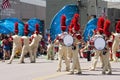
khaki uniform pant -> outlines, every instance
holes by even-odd
[[[12,63],[12,61],[16,53],[16,51],[21,51],[22,47],[14,47],[13,45],[12,54],[8,63]]]
[[[78,51],[78,47],[74,50],[73,51],[73,61],[72,68],[72,72],[74,72],[75,68],[76,68],[78,72],[81,72],[80,63],[79,62]]]
[[[66,66],[66,70],[70,70],[70,63],[67,57],[67,48],[68,47],[64,46],[61,45],[59,49],[58,58],[58,70],[61,71],[62,63],[63,58],[65,61]]]
[[[102,68],[104,64],[103,63],[103,59],[102,52],[104,51],[96,50],[95,49],[95,54],[93,60],[92,59],[92,64],[91,69],[95,69],[96,67],[99,56],[100,56],[100,59],[102,63]]]
[[[116,51],[119,50],[119,43],[115,44],[113,44],[112,48],[113,60],[116,61],[119,59],[116,57]]]
[[[53,50],[48,50],[47,53],[47,59],[50,60],[48,59],[53,60],[54,60],[54,54]]]
[[[67,47],[67,51],[68,59],[71,60],[72,60],[73,56],[73,54],[72,47]]]
[[[107,69],[108,73],[111,73],[111,67],[109,59],[110,54],[108,49],[107,52],[105,55],[101,55],[103,56],[103,62],[104,66],[103,67],[103,71],[101,72],[105,73]]]
[[[19,64],[20,63],[24,62],[24,57],[28,52],[30,55],[30,62],[34,61],[33,60],[33,59],[30,47],[28,46],[23,46],[22,51],[20,58]]]
[[[53,46],[52,44],[49,44],[47,48],[47,59],[53,60],[54,59],[54,55]]]
[[[33,46],[30,47],[33,60],[31,61],[36,62],[36,59],[37,55],[36,57],[37,53],[38,47],[31,47]]]

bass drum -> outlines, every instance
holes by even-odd
[[[71,35],[67,34],[68,35],[65,35],[63,39],[63,44],[64,42],[65,46],[69,47],[70,46],[73,44],[73,37]]]
[[[94,45],[95,49],[99,50],[103,50],[105,48],[106,44],[105,40],[103,38],[99,37],[94,40]]]

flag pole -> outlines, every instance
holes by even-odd
[[[98,17],[98,9],[97,11],[98,7],[98,2],[99,1],[95,0],[96,4],[95,5],[96,17]]]
[[[0,10],[0,20],[1,18],[1,8]]]
[[[0,8],[0,19],[2,19],[2,8]]]

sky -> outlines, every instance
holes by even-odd
[[[120,2],[120,0],[102,0],[104,1],[115,2]]]

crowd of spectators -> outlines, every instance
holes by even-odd
[[[12,49],[12,43],[11,36],[13,35],[9,34],[0,34],[0,60],[4,61],[10,59],[11,54],[12,52],[11,53]],[[45,40],[43,39],[45,38],[43,38],[38,45],[39,45],[37,53],[37,56],[44,55],[48,54],[47,53],[46,51],[47,49],[47,44]],[[18,58],[20,57],[20,55],[19,51],[17,51],[15,57]],[[26,54],[26,58],[27,57],[30,55]]]

